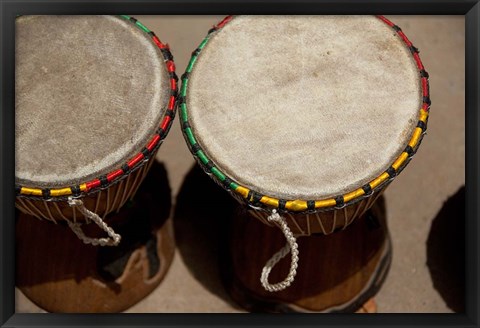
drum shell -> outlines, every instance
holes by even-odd
[[[105,188],[81,198],[86,208],[102,217],[112,212],[117,211],[130,199],[134,196],[145,176],[155,160],[155,151],[150,158],[140,167],[121,180]],[[31,215],[39,219],[44,219],[55,222],[58,220],[80,221],[79,222],[85,221],[84,216],[77,210],[69,206],[66,199],[58,200],[53,199],[45,200],[38,197],[28,197],[16,196],[15,207],[25,214]]]
[[[313,313],[355,312],[370,298],[374,296],[382,285],[389,271],[391,259],[391,246],[386,215],[385,200],[381,195],[373,204],[368,213],[358,217],[347,229],[325,236],[320,234],[297,239],[300,256],[294,283],[284,290],[272,293],[262,287],[259,276],[266,263],[285,243],[285,238],[279,229],[270,228],[252,217],[244,208],[238,208],[229,223],[226,253],[222,259],[223,263],[222,267],[227,290],[231,297],[245,309],[255,312],[286,312]],[[269,277],[270,284],[282,281],[288,274],[290,265],[289,254],[274,266]]]

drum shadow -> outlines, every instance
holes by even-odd
[[[133,253],[141,247],[145,247],[148,264],[148,269],[147,278],[152,279],[160,269],[161,263],[159,254],[157,254],[157,238],[155,232],[162,228],[165,224],[170,215],[171,209],[171,191],[168,180],[166,170],[163,164],[155,161],[140,187],[133,201],[126,203],[126,208],[121,210],[119,214],[115,215],[116,224],[115,229],[122,237],[122,242],[116,247],[103,247],[99,249],[97,260],[98,276],[113,289],[117,289],[122,287],[115,281],[121,277]]]
[[[173,218],[176,243],[178,249],[187,267],[196,279],[213,294],[223,299],[236,309],[240,309],[227,293],[222,283],[220,269],[222,254],[225,250],[228,231],[228,223],[238,204],[224,189],[216,184],[196,163],[186,176],[177,198]]]
[[[166,170],[163,164],[154,161],[149,172],[140,186],[133,200],[129,201],[120,209],[119,213],[110,213],[105,220],[114,230],[122,236],[121,243],[117,247],[84,245],[69,228],[64,220],[55,224],[18,212],[16,219],[16,254],[17,266],[16,285],[23,291],[28,293],[42,290],[51,297],[58,297],[56,293],[65,282],[75,285],[89,284],[93,281],[99,282],[95,285],[104,285],[115,293],[121,293],[122,286],[117,281],[125,272],[127,264],[132,254],[140,248],[145,248],[148,265],[147,279],[153,277],[163,265],[156,250],[156,231],[162,228],[168,220],[171,208],[171,193]],[[104,237],[105,233],[92,224],[82,226],[86,235],[94,237]]]
[[[465,313],[465,282],[464,284],[465,273],[465,185],[447,200],[432,222],[430,231],[427,242],[427,263],[434,286],[446,303],[449,308],[458,313]]]

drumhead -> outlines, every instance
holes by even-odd
[[[128,163],[139,154],[147,155],[157,147],[167,131],[173,117],[176,83],[172,58],[166,46],[150,31],[138,21],[128,16],[23,16],[16,19],[16,70],[15,97],[16,123],[15,129],[16,145],[16,183],[23,186],[43,188],[77,185],[99,177],[110,182],[141,163],[141,157],[134,162]],[[116,171],[113,177],[108,174]],[[161,125],[164,129],[157,131]]]
[[[211,32],[194,53],[183,80],[181,112],[186,138],[198,160],[229,189],[236,191],[245,198],[277,207],[278,199],[293,200],[323,200],[354,192],[339,203],[365,194],[381,183],[366,184],[383,175],[381,182],[396,174],[412,153],[407,145],[416,146],[424,129],[429,102],[427,81],[417,51],[399,28],[381,17],[369,16],[235,16],[224,21]],[[311,205],[291,206],[292,211],[338,204],[339,200]],[[416,129],[420,119],[422,128]]]

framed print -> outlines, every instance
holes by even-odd
[[[478,2],[385,2],[351,1],[298,3],[149,1],[140,2],[1,1],[1,70],[2,80],[1,155],[0,327],[39,326],[200,326],[223,325],[258,326],[478,326],[478,121],[479,7]]]

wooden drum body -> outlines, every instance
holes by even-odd
[[[193,53],[184,75],[178,103],[185,140],[197,161],[208,175],[240,202],[242,210],[232,219],[230,260],[231,272],[228,287],[232,296],[248,310],[319,312],[357,311],[378,290],[388,270],[391,251],[384,211],[380,213],[373,206],[387,186],[407,165],[417,150],[425,132],[430,104],[428,77],[416,49],[397,25],[380,16],[229,16],[213,28]],[[288,243],[281,249],[283,237]]]
[[[391,248],[383,201],[374,204],[367,214],[358,218],[344,231],[333,233],[326,236],[319,234],[297,239],[300,258],[295,279],[291,286],[284,290],[272,293],[263,288],[259,278],[259,272],[272,255],[285,244],[285,238],[277,229],[273,229],[255,219],[243,210],[239,210],[233,218],[233,222],[229,231],[229,257],[223,260],[227,267],[231,267],[231,272],[225,272],[224,280],[227,289],[234,300],[250,311],[285,312],[374,312],[377,306],[371,299],[377,292],[385,279],[391,263]],[[290,263],[289,258],[285,257],[273,269],[270,275],[270,282],[280,282],[288,275]],[[258,239],[268,246],[264,247],[258,246]]]
[[[153,205],[144,200],[154,194],[168,211],[170,207],[170,191],[166,174],[159,178],[156,187],[139,188],[151,167],[160,168],[154,161],[157,151],[168,133],[175,115],[177,80],[173,58],[167,46],[151,31],[135,18],[124,16],[21,16],[16,20],[16,206],[22,213],[17,216],[17,286],[33,301],[48,311],[57,312],[116,312],[128,308],[153,290],[163,278],[172,260],[174,243],[168,214],[160,218],[151,213]],[[118,258],[122,259],[113,280],[104,280],[99,272],[108,263],[113,263]],[[160,263],[147,277],[149,255],[139,256],[148,249]],[[113,246],[110,251],[94,246]],[[124,228],[136,224],[142,229]],[[75,299],[66,290],[74,291]],[[37,260],[29,260],[33,253]]]

